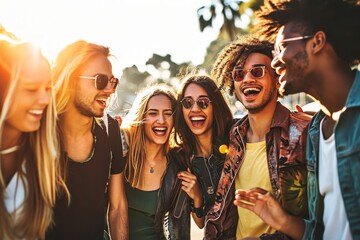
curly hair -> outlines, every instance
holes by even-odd
[[[245,64],[246,60],[251,53],[260,53],[265,55],[272,59],[272,55],[273,45],[268,41],[261,41],[253,35],[243,35],[245,36],[240,36],[223,49],[219,54],[212,68],[211,73],[212,78],[216,80],[220,88],[226,91],[232,96],[234,92],[234,83],[231,76],[231,72],[235,66],[242,66]]]
[[[258,20],[256,31],[259,37],[272,41],[276,38],[276,34],[281,27],[291,22],[298,23],[297,28],[292,30],[300,33],[304,35],[310,35],[320,31],[325,32],[328,41],[333,47],[338,56],[351,66],[359,64],[360,50],[360,19],[360,0],[270,0],[265,0],[264,5],[255,14]]]

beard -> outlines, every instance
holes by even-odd
[[[282,80],[281,85],[279,89],[279,93],[281,96],[285,96],[298,93],[303,92],[303,86],[306,78],[305,71],[307,68],[309,64],[309,60],[306,52],[302,50],[302,52],[297,53],[291,61],[290,63],[285,64],[286,66],[285,80]]]
[[[75,101],[75,107],[79,112],[81,114],[88,117],[102,117],[104,114],[104,110],[95,110],[95,109],[91,107],[92,102],[90,100],[86,100],[81,98],[76,98]]]
[[[265,95],[260,103],[255,105],[243,104],[248,111],[250,113],[255,114],[260,112],[267,107],[269,103],[273,101],[274,98],[277,98],[277,91],[275,87]]]

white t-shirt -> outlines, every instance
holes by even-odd
[[[25,188],[27,184],[19,177],[18,173],[15,173],[11,180],[6,188],[5,197],[5,205],[8,212],[13,215],[15,223],[18,215],[21,211],[23,204],[25,200]]]
[[[322,126],[324,119],[322,119],[320,126],[319,153],[319,189],[320,193],[324,198],[324,209],[323,220],[325,229],[324,232],[323,239],[330,240],[353,240],[350,232],[349,225],[340,188],[337,165],[337,160],[334,133],[328,139],[324,139],[322,131]]]

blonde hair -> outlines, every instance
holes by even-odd
[[[53,208],[55,204],[57,191],[60,187],[67,192],[66,186],[59,172],[59,160],[57,155],[59,148],[54,127],[56,120],[56,113],[54,100],[52,96],[49,104],[46,108],[38,130],[30,133],[23,133],[19,153],[17,156],[25,160],[26,174],[21,167],[18,170],[18,174],[21,180],[26,182],[25,201],[22,210],[15,223],[6,209],[4,199],[4,195],[6,188],[5,180],[0,170],[0,191],[2,195],[0,198],[0,239],[35,239],[37,238],[44,239],[46,230],[52,221]],[[15,87],[19,80],[22,67],[30,57],[36,57],[44,60],[48,62],[41,54],[40,50],[28,43],[23,43],[0,40],[0,81],[1,86],[0,95],[1,106],[0,121],[0,146],[2,142],[2,137],[6,119],[13,101],[16,97]]]
[[[107,47],[87,42],[83,40],[79,40],[69,45],[62,50],[57,57],[53,66],[54,87],[56,96],[56,107],[59,117],[68,110],[70,99],[74,96],[73,92],[75,88],[76,83],[75,79],[91,60],[98,56],[104,56],[108,58],[113,57],[110,53],[110,49]]]
[[[175,111],[176,104],[176,100],[175,95],[171,88],[165,85],[159,84],[144,88],[137,96],[129,112],[124,119],[121,126],[121,130],[123,130],[125,134],[126,140],[129,146],[128,156],[125,168],[125,177],[126,179],[132,187],[138,187],[142,184],[140,176],[141,176],[141,170],[143,167],[144,162],[146,158],[145,139],[144,129],[143,125],[143,121],[146,111],[148,103],[153,96],[163,95],[169,98],[171,102],[171,106],[173,111]],[[170,147],[172,137],[170,136],[168,141],[166,142],[164,146],[166,153],[167,153]]]
[[[53,66],[52,71],[53,75],[56,104],[56,109],[59,117],[61,120],[62,115],[69,109],[71,100],[74,96],[77,78],[90,61],[99,56],[104,56],[108,58],[113,57],[110,53],[110,49],[107,47],[87,42],[83,40],[79,40],[65,47],[58,55]],[[67,162],[66,158],[63,154],[64,150],[60,149],[61,167],[62,176],[66,181],[67,173],[67,168],[66,166]],[[58,121],[57,125],[58,133],[58,137],[62,143],[62,129]]]

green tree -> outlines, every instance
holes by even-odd
[[[117,95],[118,97],[117,102],[111,104],[113,108],[109,110],[111,114],[121,115],[125,115],[131,106],[134,99],[137,93],[143,88],[149,85],[156,83],[164,83],[174,87],[178,86],[179,80],[176,76],[184,69],[192,63],[188,62],[180,63],[180,64],[173,62],[169,54],[162,56],[157,54],[153,54],[146,62],[146,65],[152,66],[155,72],[156,77],[152,75],[146,71],[142,72],[134,65],[130,67],[123,69],[123,74],[120,81],[120,85],[117,90]]]
[[[201,66],[209,72],[218,54],[227,44],[235,39],[238,35],[250,33],[254,25],[254,18],[253,13],[260,8],[263,3],[263,0],[250,0],[246,2],[240,1],[234,1],[218,0],[218,4],[212,4],[207,6],[203,6],[198,9],[198,18],[200,26],[200,31],[202,31],[207,27],[213,27],[212,23],[218,15],[215,13],[221,11],[221,16],[223,20],[223,24],[220,28],[218,38],[211,42],[207,49],[207,53]],[[207,19],[206,16],[210,16]]]

